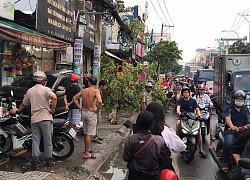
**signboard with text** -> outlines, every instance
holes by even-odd
[[[83,60],[82,54],[83,48],[83,40],[81,39],[75,39],[74,46],[74,63],[77,64],[82,64]]]
[[[74,33],[72,29],[73,18],[74,4],[72,1],[62,0],[40,0],[39,2],[38,0],[37,17],[37,30],[51,36],[57,37],[67,41],[73,42]]]

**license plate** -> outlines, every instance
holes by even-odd
[[[69,134],[73,137],[71,138],[75,138],[75,137],[77,133],[72,127],[69,131]]]

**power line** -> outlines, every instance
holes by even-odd
[[[244,18],[243,20],[239,26],[235,31],[237,32],[242,25],[244,21]],[[232,36],[233,35],[229,36],[232,37]]]
[[[165,0],[163,0],[165,7],[167,13],[169,18],[172,23],[173,24],[174,24],[171,18],[166,5]]]
[[[159,2],[159,0],[157,0],[158,3],[162,13],[164,17],[168,23],[169,24],[170,24],[165,15]]]
[[[164,22],[156,9],[153,3],[152,4],[152,0],[150,0],[151,3],[155,11],[162,22],[163,24]]]
[[[233,32],[236,27],[237,27],[242,17],[240,17],[240,19],[238,19],[239,15],[237,15],[233,23],[230,28],[226,34],[224,38],[226,38],[230,36],[231,33],[232,35],[232,30]],[[237,24],[236,22],[237,20]]]

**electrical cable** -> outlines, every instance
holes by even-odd
[[[242,25],[245,20],[243,18],[243,20],[239,26],[235,31],[237,32]],[[234,35],[229,36],[232,37]]]
[[[159,0],[157,0],[158,3],[162,13],[164,17],[168,23],[169,24],[170,24],[165,15],[162,8],[160,3]]]
[[[153,3],[152,4],[152,0],[150,0],[151,3],[155,11],[162,22],[163,24],[164,22],[156,9]]]
[[[174,25],[174,24],[171,18],[166,5],[165,0],[163,0],[165,7],[167,13],[169,18],[173,25]]]
[[[229,31],[232,31],[237,19],[238,19],[239,16],[237,15],[234,21],[229,30],[224,37],[225,38],[226,38],[232,33]],[[238,24],[238,23],[237,22],[237,24]]]

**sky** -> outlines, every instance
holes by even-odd
[[[169,28],[171,29],[164,28],[164,31],[171,34],[173,40],[177,42],[179,49],[183,51],[182,56],[183,62],[187,62],[194,58],[196,49],[201,48],[207,49],[217,47],[219,42],[215,39],[228,38],[238,38],[237,32],[240,38],[247,36],[247,40],[249,43],[249,35],[250,7],[250,0],[239,0],[235,1],[231,0],[159,0],[148,0],[149,7],[148,8],[149,30],[154,29],[154,32],[159,33],[161,32],[161,25],[163,20],[165,25],[174,25],[174,28]],[[144,11],[146,0],[125,0],[125,7],[139,5]],[[243,12],[248,13],[247,20],[238,14]],[[232,31],[236,31],[236,33],[232,32],[220,32],[223,30]],[[162,8],[162,12],[158,3],[159,2]],[[165,8],[164,1],[166,5],[167,9]],[[158,12],[159,16],[157,15],[156,11]],[[169,19],[168,12],[170,16]]]

